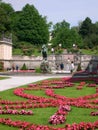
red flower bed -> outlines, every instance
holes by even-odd
[[[29,111],[23,110],[20,111],[16,110],[7,109],[6,111],[4,110],[0,110],[0,114],[8,114],[21,115],[33,115],[33,113],[30,109]]]
[[[34,74],[35,70],[19,70],[15,72],[30,72],[28,73],[33,72]]]
[[[96,87],[96,84],[88,84],[88,87]]]
[[[55,114],[50,117],[49,122],[50,124],[54,124],[55,125],[64,123],[66,120],[66,119],[65,115],[69,114],[67,112],[71,110],[70,106],[68,105],[60,105],[59,109],[58,110]]]
[[[91,116],[95,116],[98,115],[98,111],[96,112],[91,112],[90,114]]]
[[[97,83],[90,84],[87,86],[91,87],[95,87],[96,91],[96,93],[91,95],[83,96],[76,98],[71,98],[64,96],[56,94],[55,93],[54,89],[69,87],[74,87],[76,81],[80,81],[80,84],[75,88],[79,89],[83,89],[84,85],[86,85],[86,80],[98,81],[98,79],[94,78],[84,78],[86,79],[80,78],[62,78],[59,80],[46,80],[41,82],[37,84],[29,84],[27,88],[17,88],[12,92],[17,96],[18,96],[28,99],[25,101],[12,101],[0,99],[0,114],[8,114],[27,115],[31,115],[34,113],[30,110],[28,110],[26,109],[33,108],[39,108],[54,107],[58,107],[58,108],[57,112],[52,115],[49,119],[49,123],[52,124],[60,124],[65,123],[68,114],[71,110],[71,106],[79,107],[84,108],[98,109],[98,88],[96,84]],[[0,118],[0,123],[10,126],[16,127],[20,129],[18,130],[96,130],[94,129],[98,128],[98,121],[85,123],[86,122],[81,122],[78,124],[74,123],[70,125],[71,124],[65,124],[65,127],[63,128],[56,128],[48,126],[38,125],[27,122],[19,121],[12,121],[12,119],[8,118]],[[42,90],[44,91],[46,95],[50,96],[50,98],[47,98],[26,93],[25,90],[31,91],[32,90]],[[98,114],[98,112],[91,112],[90,115],[93,116],[97,116]]]

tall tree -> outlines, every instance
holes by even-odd
[[[37,44],[46,44],[48,41],[49,34],[48,29],[48,25],[45,17],[42,17],[34,6],[32,5],[27,4],[26,6],[25,4],[25,6],[19,14],[18,17],[16,16],[17,18],[14,17],[15,22],[14,20],[13,24],[14,22],[13,28],[16,33],[17,36],[20,42],[21,41],[31,42],[31,43],[36,45]]]
[[[70,24],[63,20],[61,23],[56,23],[58,24],[54,25],[53,36],[53,40],[52,41],[54,46],[56,46],[60,44],[62,44],[62,47],[65,48],[72,48],[72,47],[74,43],[77,44],[81,43],[82,41],[82,40],[77,31],[75,30],[77,29],[72,29],[70,28]]]
[[[70,25],[69,23],[64,20],[61,22],[56,23],[53,27],[53,32],[52,30],[53,36],[53,37],[61,30],[64,28],[69,29]]]
[[[1,1],[0,2],[0,34],[9,32],[10,34],[11,30],[11,21],[10,17],[14,11],[14,10],[10,4],[7,4]]]
[[[88,17],[82,22],[79,32],[79,34],[84,38],[90,35],[92,30],[91,27],[92,29],[92,22],[90,18]]]
[[[82,23],[80,29],[79,28],[79,33],[82,37],[84,42],[84,47],[92,48],[97,45],[98,41],[98,35],[97,37],[98,33],[98,30],[97,32],[98,28],[97,24],[93,24],[90,18],[87,17]]]

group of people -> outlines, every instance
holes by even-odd
[[[12,67],[12,71],[16,70],[17,72],[19,68],[19,67],[17,64],[16,67],[13,63]]]
[[[61,69],[59,70],[64,70],[66,67],[66,70],[71,72],[71,74],[74,70],[75,69],[74,62],[73,61],[69,63],[68,62],[65,66],[63,62],[59,63],[61,64],[56,64],[56,69],[58,70]]]
[[[19,70],[19,66],[17,65],[12,64],[12,67],[10,69],[8,66],[7,71],[16,71],[14,70],[18,71]]]

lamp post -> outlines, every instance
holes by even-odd
[[[61,50],[61,48],[62,44],[60,42],[59,46]]]
[[[76,51],[76,47],[77,47],[75,43],[72,45],[73,49],[74,59],[74,63],[77,64],[78,59],[75,49]]]
[[[77,50],[77,46],[74,42],[73,47],[74,48],[72,49]]]
[[[73,50],[76,46],[76,44],[73,44]]]
[[[61,49],[62,45],[60,42],[59,46],[59,50],[60,48],[59,53],[61,53]]]
[[[51,48],[51,51],[53,55],[54,53],[54,48]]]
[[[81,64],[81,56],[82,52],[80,51],[79,50],[80,60],[80,66]]]

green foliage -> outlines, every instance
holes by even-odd
[[[0,80],[8,79],[10,77],[6,77],[0,76]]]
[[[94,47],[96,48],[88,49],[81,49],[82,54],[93,55],[98,55],[98,46]]]
[[[48,107],[44,108],[37,108],[33,109],[34,114],[33,116],[29,115],[10,115],[6,114],[0,115],[1,118],[11,118],[13,120],[18,120],[30,122],[34,124],[47,125],[49,125],[48,121],[50,116],[54,114],[58,109],[57,107]],[[71,106],[71,110],[72,109],[68,114],[67,117],[66,124],[78,123],[83,122],[93,122],[97,120],[98,120],[98,117],[96,116],[90,116],[90,114],[94,109],[85,108],[81,108],[73,106]],[[67,87],[63,89],[54,89],[55,94],[62,95],[60,96],[65,96],[71,98],[76,98],[88,95],[94,94],[95,92],[95,88],[93,87],[91,88],[84,86],[82,90],[78,90],[75,88],[79,85],[79,81],[78,83],[76,82],[74,86],[75,87]],[[18,101],[27,101],[27,99],[23,98],[20,97],[13,94],[14,89],[9,89],[11,90],[1,91],[0,94],[0,98],[1,96],[3,100]],[[40,90],[25,90],[25,93],[42,97],[51,98],[47,96],[46,96],[44,91]],[[0,123],[0,129],[9,130],[16,130],[18,129],[14,127],[10,127],[6,125],[1,125]],[[63,127],[65,126],[65,122],[64,124],[52,126],[59,129],[59,127]],[[28,87],[26,86],[21,86],[24,87]],[[87,81],[87,83],[86,86],[88,83]],[[3,104],[2,106],[4,106]]]
[[[9,33],[11,32],[11,16],[14,11],[14,10],[10,4],[7,4],[3,2],[0,2],[0,35],[2,35],[2,33],[6,33],[4,34]]]
[[[40,68],[41,67],[39,67],[35,69],[35,73],[41,73],[42,72]]]
[[[81,64],[79,62],[78,66],[77,71],[81,71],[82,69],[81,68]]]
[[[13,21],[13,29],[15,30],[15,34],[18,38],[19,41],[24,41],[29,42],[33,44],[44,44],[42,43],[46,44],[48,41],[49,34],[48,29],[48,25],[46,20],[45,17],[42,17],[34,6],[32,5],[27,4],[27,6],[26,4],[22,11],[18,13],[16,11],[16,18],[14,14],[14,19],[12,19]]]
[[[60,49],[56,51],[55,54],[62,54],[64,52],[62,51],[64,50]]]
[[[4,63],[2,62],[0,62],[0,70],[3,70],[4,68]]]
[[[28,69],[25,63],[24,63],[22,67],[21,66],[21,70],[28,70]]]
[[[78,49],[70,48],[66,51],[76,54],[80,51]]]
[[[16,54],[27,55],[27,56],[31,56],[33,51],[33,45],[31,43],[27,42],[17,42],[15,46],[17,46],[20,48],[15,47],[15,49],[14,53],[13,53],[14,55],[16,50],[16,53]],[[19,52],[17,52],[18,51],[19,49]],[[17,45],[17,44],[18,44],[19,45]]]
[[[75,29],[72,28],[72,29],[69,28],[69,24],[67,22],[63,21],[64,22],[58,23],[54,26],[53,35],[53,40],[52,41],[54,46],[56,46],[60,44],[61,43],[63,48],[68,48],[66,49],[71,48],[72,48],[74,42],[75,43],[79,45],[81,45],[82,41],[81,35],[80,37],[78,33]]]
[[[81,35],[83,39],[84,47],[82,45],[82,48],[89,47],[87,48],[92,48],[98,44],[98,28],[97,23],[93,24],[90,18],[87,17],[82,23],[79,30],[79,34]]]
[[[13,49],[13,55],[22,55],[23,54],[21,49]]]
[[[8,37],[9,37],[9,34],[12,33],[13,43],[13,48],[17,49],[21,47],[20,46],[21,42],[25,42],[28,50],[25,51],[24,52],[22,48],[22,54],[30,56],[34,50],[30,49],[28,49],[29,47],[29,43],[32,45],[38,45],[39,47],[39,49],[42,44],[47,44],[49,40],[49,29],[51,29],[52,23],[52,22],[47,23],[47,17],[45,16],[43,17],[34,6],[35,5],[28,5],[30,4],[25,5],[21,11],[14,11],[13,7],[9,4],[2,2],[2,0],[0,2],[0,38],[1,38],[3,34]],[[70,28],[70,23],[69,23],[64,20],[53,25],[52,31],[51,31],[53,39],[51,40],[53,47],[57,47],[60,44],[62,44],[62,48],[68,49],[72,48],[73,43],[74,44],[77,44],[78,48],[81,49],[86,48],[90,49],[95,48],[98,44],[98,22],[94,23],[92,23],[92,21],[88,16],[85,20],[80,23],[79,24],[78,26]]]
[[[80,28],[79,32],[82,36],[83,38],[87,36],[89,36],[90,32],[91,34],[91,29],[92,23],[91,19],[87,17],[83,22]]]

